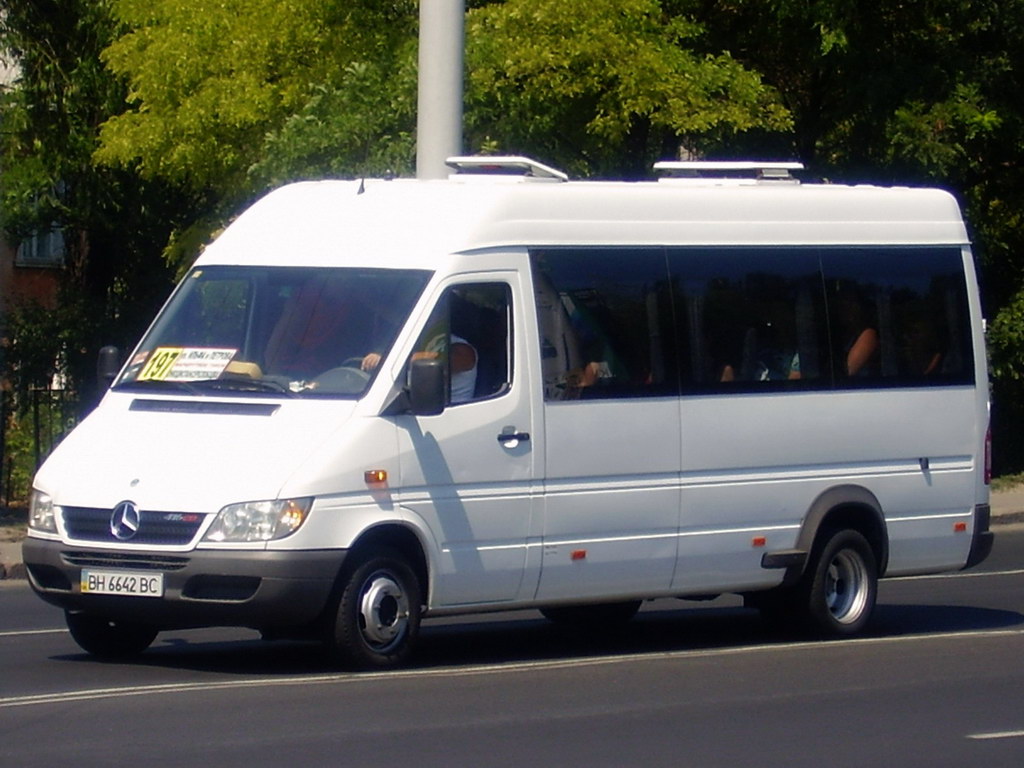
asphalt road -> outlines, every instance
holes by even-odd
[[[377,674],[339,674],[325,668],[313,645],[262,642],[244,629],[165,633],[136,664],[102,664],[80,653],[63,628],[61,613],[36,599],[23,582],[0,582],[0,759],[9,766],[282,766],[667,766],[1013,766],[1024,764],[1024,527],[1000,527],[994,554],[984,565],[959,575],[883,581],[875,624],[863,639],[815,643],[771,631],[732,597],[705,604],[655,601],[622,631],[586,638],[550,625],[533,612],[426,623],[415,665],[405,671]]]

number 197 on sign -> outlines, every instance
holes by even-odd
[[[160,347],[153,351],[143,369],[138,376],[138,380],[164,380],[172,370],[175,363],[182,352],[183,348]]]

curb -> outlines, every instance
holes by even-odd
[[[0,563],[0,580],[27,580],[26,570],[24,564],[19,562],[8,564],[4,564]]]
[[[993,514],[991,520],[991,526],[996,527],[1024,523],[1024,512],[1017,512],[998,515]]]
[[[26,579],[25,567],[21,559],[21,545],[20,541],[7,541],[5,536],[5,540],[0,541],[0,580],[5,580]]]

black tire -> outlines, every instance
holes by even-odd
[[[870,620],[877,597],[877,561],[873,551],[863,535],[856,531],[843,529],[827,533],[815,548],[813,558],[797,585],[745,595],[745,605],[758,609],[767,623],[776,630],[799,629],[822,637],[853,636],[863,630]]]
[[[332,630],[327,641],[328,649],[335,661],[348,668],[363,669],[386,669],[401,666],[409,659],[418,636],[422,609],[420,585],[413,571],[399,554],[389,549],[380,549],[366,553],[346,569],[337,601]]]
[[[83,650],[96,657],[111,660],[132,658],[140,654],[150,646],[158,633],[157,629],[133,622],[108,619],[104,617],[84,612],[65,611],[66,624],[73,639]]]
[[[541,609],[542,616],[555,623],[566,626],[587,629],[597,629],[621,626],[633,618],[641,606],[641,600],[587,605],[564,606],[545,608]]]
[[[850,636],[862,631],[869,622],[876,603],[878,583],[877,562],[873,551],[863,535],[853,530],[840,530],[833,533],[825,540],[798,590],[806,619],[811,629],[828,636]]]

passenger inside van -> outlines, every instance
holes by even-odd
[[[850,377],[877,375],[879,344],[879,332],[869,318],[870,314],[866,302],[851,285],[840,285],[837,290],[836,303],[840,339],[845,356],[844,360],[845,374]]]
[[[905,374],[909,376],[930,376],[940,371],[943,359],[942,345],[933,324],[921,316],[913,320],[908,324],[900,340],[901,365]]]
[[[801,378],[800,357],[797,347],[795,330],[791,309],[777,302],[774,302],[764,310],[764,319],[755,333],[750,333],[756,340],[756,359],[750,378],[756,381],[773,381],[796,380]]]
[[[857,336],[848,349],[846,364],[848,376],[855,376],[868,373],[868,367],[875,357],[879,344],[877,330],[871,327],[865,327]]]

